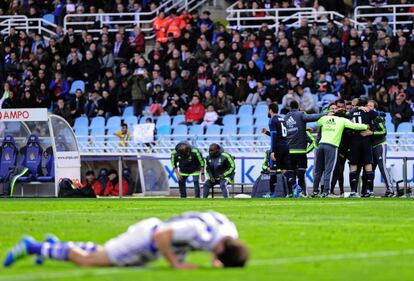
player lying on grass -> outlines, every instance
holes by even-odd
[[[47,258],[71,262],[79,266],[94,267],[117,266],[142,266],[163,256],[173,268],[182,269],[192,269],[197,267],[184,262],[187,253],[191,251],[207,251],[212,253],[213,267],[244,267],[249,255],[247,247],[238,240],[238,232],[235,225],[225,215],[210,211],[199,213],[185,213],[164,222],[157,218],[150,218],[139,222],[129,227],[128,231],[106,242],[103,247],[90,242],[85,243],[67,242],[61,242],[51,237],[42,243],[38,243],[32,238],[28,236],[23,237],[8,253],[4,262],[4,266],[8,267],[18,260],[30,255],[37,255],[37,263],[41,263],[43,258]]]

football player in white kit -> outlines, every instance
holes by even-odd
[[[248,249],[238,238],[238,232],[234,223],[229,220],[225,215],[212,211],[196,213],[190,212],[174,217],[166,222],[154,217],[139,222],[129,227],[128,231],[108,241],[102,247],[92,242],[62,242],[52,237],[41,243],[37,242],[29,236],[25,236],[8,252],[3,265],[9,267],[16,261],[30,255],[36,255],[38,264],[45,258],[68,261],[80,266],[93,267],[118,266],[142,266],[149,262],[157,260],[161,256],[167,260],[171,267],[179,269],[193,269],[197,266],[185,263],[186,254],[191,251],[207,251],[212,253],[213,267],[243,267],[249,256]]]

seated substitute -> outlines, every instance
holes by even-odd
[[[93,170],[90,170],[86,172],[86,176],[84,181],[82,182],[82,186],[87,186],[89,185],[93,190],[95,194],[95,195],[99,196],[103,195],[103,188],[100,182],[96,179],[95,174]]]
[[[199,150],[192,147],[189,143],[185,142],[181,142],[172,150],[171,157],[172,166],[178,180],[180,193],[181,198],[187,198],[186,185],[186,181],[189,176],[193,176],[194,187],[195,197],[200,199],[200,188],[199,179],[201,174],[201,180],[204,181],[205,177],[204,167],[205,165],[204,160]]]
[[[68,261],[80,266],[95,267],[118,266],[143,266],[149,262],[157,260],[160,256],[164,257],[172,268],[183,269],[193,269],[197,266],[185,263],[186,254],[191,251],[203,251],[212,252],[213,267],[243,267],[248,259],[249,253],[247,248],[238,238],[238,232],[235,225],[224,215],[213,211],[197,213],[185,213],[179,216],[163,221],[154,217],[139,222],[129,227],[128,231],[106,242],[104,246],[97,245],[92,242],[61,242],[54,236],[49,235],[45,242],[40,243],[28,236],[24,237],[8,252],[3,264],[7,268],[17,261],[29,255],[35,255],[39,265],[46,259]]]
[[[210,189],[216,185],[220,185],[224,198],[228,198],[229,196],[228,184],[233,182],[235,171],[235,164],[232,156],[227,153],[217,144],[214,143],[209,146],[209,155],[206,159],[207,180],[204,184],[203,189],[203,198],[207,198],[209,194]]]

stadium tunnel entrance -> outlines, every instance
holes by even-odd
[[[80,181],[80,156],[78,144],[72,128],[66,120],[59,116],[48,113],[47,109],[40,108],[38,109],[0,109],[0,137],[1,141],[0,152],[0,194],[13,197],[57,197],[59,192],[59,183],[62,178]]]

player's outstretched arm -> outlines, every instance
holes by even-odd
[[[183,263],[179,262],[175,254],[174,253],[172,246],[173,230],[170,228],[164,228],[166,229],[157,230],[154,234],[153,238],[155,242],[158,249],[162,255],[168,262],[172,268],[181,269],[195,269],[196,267],[195,265],[191,264]]]

